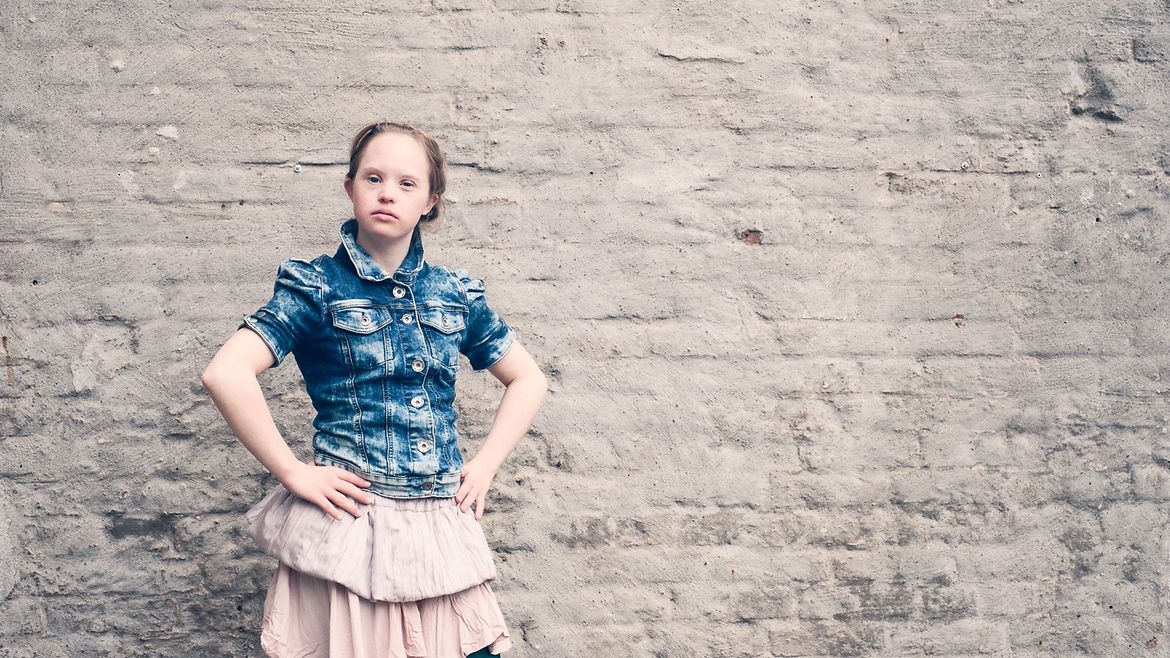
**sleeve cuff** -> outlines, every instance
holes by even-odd
[[[236,329],[241,329],[246,327],[254,331],[265,343],[276,360],[271,367],[279,366],[289,352],[282,347],[281,336],[289,333],[282,328],[273,326],[276,322],[266,311],[260,310],[255,313],[245,316]]]
[[[478,346],[467,355],[473,370],[482,370],[490,367],[499,361],[508,351],[515,341],[516,336],[514,330],[505,324],[505,333],[498,338],[489,340]]]

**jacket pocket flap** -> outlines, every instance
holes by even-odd
[[[355,306],[351,307],[335,308],[332,312],[332,320],[334,326],[354,333],[365,334],[371,333],[380,329],[392,322],[393,317],[388,308]]]
[[[455,333],[465,328],[465,319],[464,312],[449,307],[423,307],[419,312],[419,321],[443,333]]]

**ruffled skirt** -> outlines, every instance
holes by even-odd
[[[260,644],[269,658],[464,658],[482,648],[496,655],[511,648],[510,635],[490,584],[497,574],[491,552],[472,508],[463,513],[452,497],[399,499],[373,495],[373,504],[356,503],[363,513],[357,518],[344,511],[338,520],[278,484],[246,514],[247,532],[261,550],[279,560],[265,600]]]

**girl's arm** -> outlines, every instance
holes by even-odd
[[[489,430],[480,449],[473,458],[464,464],[462,484],[455,497],[462,511],[467,511],[475,500],[476,519],[482,519],[487,489],[499,468],[529,429],[548,393],[548,380],[532,357],[517,340],[502,358],[488,369],[506,388]]]
[[[358,517],[361,511],[348,496],[369,503],[371,495],[357,488],[371,484],[358,476],[338,468],[309,465],[300,461],[286,443],[275,424],[257,377],[275,363],[275,357],[262,339],[252,329],[240,329],[227,340],[202,373],[201,382],[235,435],[260,462],[291,492],[318,505],[336,518],[342,517],[336,508],[341,508]]]

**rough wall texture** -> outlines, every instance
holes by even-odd
[[[1,4],[0,345],[3,355],[0,484],[0,652],[5,656],[256,656],[263,592],[275,564],[243,535],[242,514],[274,481],[226,429],[197,376],[240,317],[267,299],[279,261],[331,252],[348,207],[341,186],[348,137],[371,118],[412,120],[441,138],[452,164],[451,217],[427,238],[429,258],[483,274],[495,303],[549,374],[553,391],[534,428],[496,478],[484,522],[501,570],[496,589],[518,644],[514,656],[1170,656],[1170,369],[1167,294],[1170,157],[1170,3],[1073,1],[590,3],[458,2],[417,3],[5,3]],[[261,379],[283,433],[305,458],[312,411],[293,360]],[[501,391],[494,379],[463,364],[459,397],[466,454],[474,454]]]

